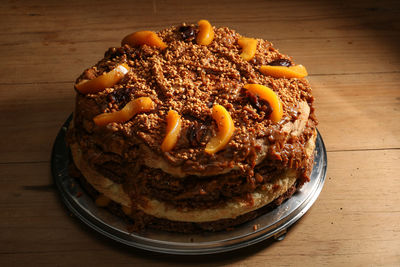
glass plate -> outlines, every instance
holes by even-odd
[[[172,254],[198,255],[224,252],[237,249],[251,245],[271,237],[280,240],[287,228],[301,218],[316,200],[322,189],[325,180],[327,165],[326,149],[319,131],[316,141],[316,154],[310,182],[305,184],[302,188],[289,199],[273,210],[251,221],[236,227],[232,230],[213,233],[193,234],[183,234],[152,230],[148,230],[144,233],[132,233],[127,230],[128,224],[118,217],[110,213],[105,209],[97,207],[91,199],[80,186],[79,182],[68,174],[69,156],[69,149],[66,145],[65,138],[67,128],[72,118],[72,114],[64,124],[57,135],[52,152],[51,167],[54,180],[63,201],[70,211],[85,224],[101,234],[126,245],[151,251]]]

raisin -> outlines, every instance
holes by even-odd
[[[131,92],[131,88],[123,88],[114,91],[108,95],[108,98],[109,102],[117,104],[125,104],[129,101],[131,100],[130,94]]]
[[[105,52],[104,57],[107,58],[114,58],[117,53],[117,48],[113,47],[110,48]]]
[[[199,145],[204,139],[208,133],[208,131],[209,131],[207,126],[203,124],[201,125],[197,125],[191,124],[187,132],[187,137],[191,146],[195,147]]]
[[[275,66],[283,66],[288,67],[292,65],[292,62],[290,60],[286,59],[278,59],[276,60],[275,60],[269,63],[268,65]]]
[[[190,41],[194,39],[196,34],[194,27],[190,26],[182,26],[179,28],[179,32],[180,32],[183,39],[183,40],[187,40]]]
[[[271,114],[273,110],[269,102],[259,98],[258,96],[248,91],[246,93],[251,105],[259,111],[264,111],[267,117],[269,117]]]

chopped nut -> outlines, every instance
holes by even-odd
[[[264,178],[263,180],[263,176],[258,173],[256,173],[255,176],[257,182],[259,183],[263,182]]]

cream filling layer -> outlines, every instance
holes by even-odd
[[[295,183],[297,178],[295,171],[289,170],[281,176],[266,184],[258,190],[252,193],[250,198],[239,200],[231,200],[221,207],[209,209],[185,210],[172,207],[161,201],[154,199],[147,198],[146,205],[142,205],[138,203],[137,208],[141,210],[145,213],[154,217],[166,219],[174,221],[191,222],[203,222],[214,221],[222,219],[232,219],[262,207],[268,204],[278,197],[283,194]],[[77,143],[71,145],[72,156],[75,164],[88,182],[99,192],[105,196],[127,208],[131,208],[133,203],[126,192],[124,190],[122,185],[118,184],[107,178],[93,169],[83,160],[81,151]]]
[[[266,184],[259,189],[252,193],[250,198],[239,200],[230,200],[224,205],[220,207],[210,209],[184,210],[172,207],[164,202],[155,199],[147,198],[146,205],[137,204],[136,206],[145,213],[154,217],[166,219],[174,221],[191,222],[205,222],[214,221],[222,219],[233,219],[239,216],[260,208],[270,203],[275,199],[286,192],[289,188],[295,184],[297,178],[296,171],[288,169],[285,173]],[[132,201],[124,190],[122,185],[114,182],[91,168],[87,162],[82,159],[82,152],[78,144],[74,143],[71,147],[72,156],[76,166],[81,172],[85,178],[97,191],[128,209],[132,207]],[[310,157],[314,151],[315,145],[316,131],[311,139],[307,142],[306,149],[307,156]]]

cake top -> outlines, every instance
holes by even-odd
[[[285,78],[291,75],[261,72],[263,66],[278,66],[289,69],[297,66],[292,59],[276,50],[270,42],[260,39],[245,38],[231,29],[212,27],[213,37],[209,44],[199,44],[199,36],[204,35],[201,23],[192,25],[184,24],[168,28],[157,33],[154,38],[160,45],[149,43],[135,43],[127,37],[122,41],[128,43],[116,48],[110,48],[96,65],[86,70],[76,81],[77,85],[93,80],[119,68],[123,70],[119,82],[96,92],[78,92],[76,113],[86,122],[81,125],[94,138],[111,134],[124,142],[124,148],[109,148],[124,157],[129,147],[142,146],[142,157],[146,165],[154,165],[173,175],[180,176],[187,174],[209,175],[227,172],[233,168],[250,174],[254,166],[265,159],[280,162],[282,167],[301,163],[304,157],[301,152],[307,140],[307,127],[315,126],[316,122],[313,113],[313,99],[309,83],[303,78]],[[151,106],[135,113],[128,120],[107,122],[103,125],[95,124],[93,119],[101,114],[115,113],[139,98],[150,98]],[[212,153],[206,151],[207,145],[215,136],[219,136],[226,126],[215,117],[217,106],[230,114],[233,127],[229,137],[224,145]],[[273,119],[274,105],[245,87],[250,84],[256,84],[270,88],[279,99],[282,109],[282,117],[277,120]],[[167,136],[174,128],[176,133],[176,138],[170,136],[170,146],[161,147]],[[255,50],[253,54],[247,52],[246,43],[253,43]],[[174,123],[175,128],[168,124]]]

